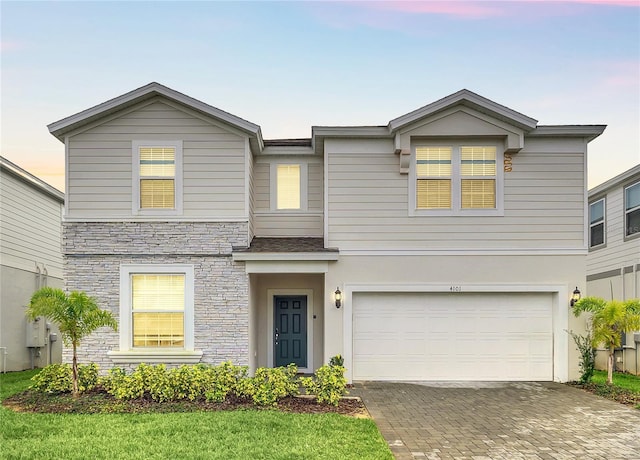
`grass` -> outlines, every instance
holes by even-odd
[[[620,403],[632,406],[636,409],[640,410],[640,376],[636,376],[631,374],[617,373],[613,372],[613,384],[609,386],[606,382],[607,378],[607,372],[596,369],[590,383],[586,384],[581,384],[577,382],[570,382],[568,383],[600,396]]]
[[[636,376],[631,374],[619,373],[613,373],[613,385],[617,387],[632,391],[636,393],[640,393],[640,376]],[[592,383],[602,384],[606,384],[607,376],[607,371],[596,370],[592,379]]]
[[[174,458],[197,459],[321,459],[330,458],[353,459],[392,459],[392,455],[373,421],[334,414],[294,414],[268,410],[261,410],[151,414],[47,414],[17,413],[1,406],[0,436],[2,447],[2,458],[77,459],[157,459]],[[34,370],[0,375],[0,395],[3,399],[28,387]]]

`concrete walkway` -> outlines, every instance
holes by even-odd
[[[640,459],[640,411],[619,404],[562,384],[521,382],[515,383],[422,382],[410,383],[370,382],[357,382],[349,394],[361,397],[397,459],[471,459],[476,460],[499,459],[600,459],[604,460],[625,459]]]

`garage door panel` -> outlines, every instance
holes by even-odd
[[[353,300],[353,379],[416,380],[553,380],[553,347],[551,294],[533,293],[464,294],[420,293],[354,293]]]

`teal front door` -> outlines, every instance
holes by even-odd
[[[274,299],[274,343],[275,367],[282,366],[286,366],[291,363],[295,364],[300,368],[307,368],[307,300],[306,296],[275,296]]]

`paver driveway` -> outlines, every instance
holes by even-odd
[[[521,382],[513,383],[422,382],[418,383],[356,382],[351,394],[361,397],[397,459],[607,459],[640,459],[640,411],[619,404],[562,384]]]

